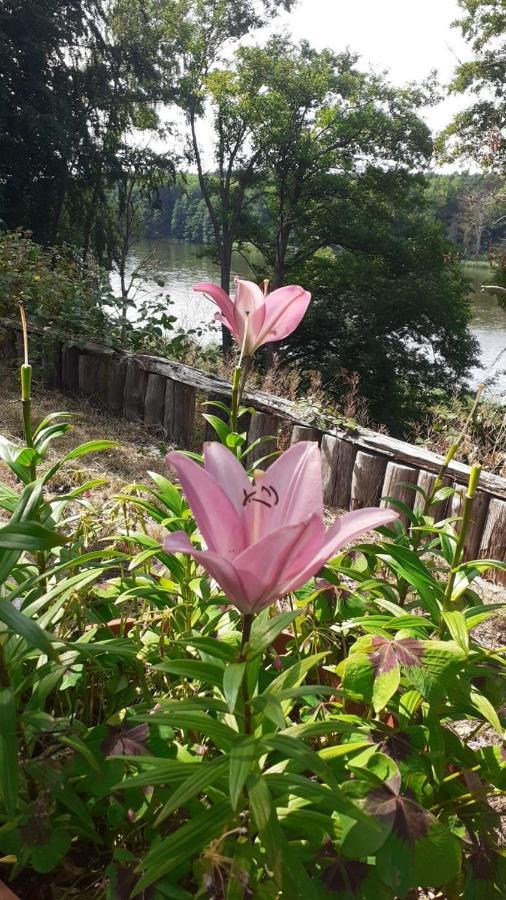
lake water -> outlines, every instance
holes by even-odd
[[[200,294],[193,292],[192,285],[199,281],[208,281],[219,283],[219,266],[203,255],[198,247],[181,241],[163,240],[156,242],[144,242],[136,246],[131,257],[131,268],[137,265],[144,255],[154,248],[157,260],[151,264],[151,272],[164,281],[164,288],[157,285],[154,279],[148,279],[142,286],[143,296],[170,295],[171,311],[177,318],[179,325],[186,329],[198,329],[198,338],[203,344],[219,338],[219,327],[212,320],[217,307]],[[473,283],[473,302],[475,313],[471,327],[480,344],[483,369],[472,370],[471,377],[473,385],[496,375],[497,381],[493,391],[501,396],[506,394],[506,370],[506,346],[506,310],[500,309],[494,295],[481,293],[481,285],[489,280],[489,271],[487,265],[465,264],[466,273]],[[238,254],[234,254],[232,275],[251,276],[251,271],[246,260]],[[119,294],[119,280],[112,274],[113,290]]]

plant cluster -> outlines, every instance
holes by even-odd
[[[0,316],[11,319],[17,317],[17,303],[22,302],[25,306],[32,325],[51,329],[52,337],[57,336],[64,340],[71,337],[79,341],[92,341],[107,346],[129,350],[179,355],[191,346],[191,334],[175,328],[175,319],[170,310],[170,300],[160,283],[161,290],[154,295],[142,289],[149,270],[156,269],[156,260],[152,253],[130,274],[125,296],[115,297],[112,291],[108,272],[98,264],[90,253],[85,257],[76,248],[68,246],[44,247],[34,241],[30,233],[19,230],[0,234]]]
[[[219,437],[199,454],[169,453],[182,487],[154,473],[149,486],[127,485],[117,500],[116,532],[99,549],[88,547],[82,512],[96,483],[83,484],[66,494],[51,494],[52,479],[69,460],[112,448],[107,439],[80,446],[46,469],[46,449],[71,427],[67,414],[55,413],[33,428],[31,413],[31,374],[25,334],[25,360],[20,373],[25,445],[0,439],[0,455],[20,487],[0,486],[0,504],[6,519],[0,530],[0,865],[22,896],[38,896],[49,882],[54,895],[117,898],[338,898],[342,900],[406,897],[416,888],[442,888],[449,898],[503,897],[506,890],[506,854],[498,832],[500,803],[506,789],[504,726],[498,711],[504,701],[504,649],[479,643],[473,630],[496,614],[497,606],[485,606],[472,585],[479,573],[506,565],[492,560],[461,561],[480,466],[473,466],[461,518],[438,521],[434,511],[452,490],[442,487],[444,465],[430,495],[422,494],[417,513],[393,499],[389,509],[355,511],[323,529],[319,453],[315,444],[296,444],[268,468],[249,471],[252,450],[240,425],[248,413],[241,400],[248,363],[243,351],[234,373],[231,409],[215,402],[204,415]],[[229,309],[244,351],[254,315],[257,341],[268,331],[269,301],[245,282]],[[379,531],[378,539],[346,546],[371,527]],[[292,287],[278,292],[278,300],[302,294]],[[280,328],[291,326],[282,309]]]

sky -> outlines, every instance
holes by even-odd
[[[283,14],[276,22],[276,31],[282,23],[295,39],[306,39],[319,50],[326,47],[336,50],[350,49],[360,54],[363,65],[370,66],[378,71],[388,70],[392,82],[399,85],[412,81],[423,81],[433,69],[437,69],[440,82],[448,83],[458,60],[469,59],[469,50],[457,28],[452,28],[451,23],[460,16],[457,0],[300,0],[292,12]],[[455,112],[465,107],[466,102],[464,97],[450,97],[437,106],[426,111],[425,118],[434,131],[441,130],[450,120]]]

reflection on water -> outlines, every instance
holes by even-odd
[[[496,393],[506,394],[506,346],[506,311],[500,307],[494,294],[480,292],[482,283],[490,284],[490,271],[487,265],[465,264],[465,271],[473,285],[473,298],[474,316],[471,326],[473,333],[479,341],[481,349],[481,361],[484,368],[473,370],[471,374],[473,383],[477,384],[481,381],[497,376]]]
[[[198,246],[184,242],[164,239],[159,241],[146,241],[136,245],[130,257],[129,274],[150,251],[155,250],[155,257],[150,261],[149,270],[153,277],[139,284],[139,296],[155,298],[161,294],[170,298],[170,314],[177,316],[177,324],[186,330],[203,327],[205,330],[199,339],[204,343],[217,339],[219,327],[213,320],[218,307],[202,295],[193,291],[193,285],[201,281],[220,282],[220,270],[218,265],[207,257],[201,255],[202,251]],[[251,270],[246,261],[240,254],[234,254],[232,265],[232,276],[252,277]],[[115,294],[120,295],[119,279],[114,272],[111,276],[111,283]],[[163,289],[154,281],[154,275],[165,283]]]
[[[172,304],[171,313],[177,316],[178,324],[187,329],[204,327],[204,331],[199,339],[204,343],[217,338],[219,328],[212,320],[217,307],[200,294],[193,293],[192,286],[199,281],[210,281],[218,283],[220,274],[218,265],[201,254],[197,246],[180,241],[163,240],[144,242],[136,246],[131,258],[131,268],[137,265],[146,253],[155,248],[157,265],[153,272],[164,280],[165,286],[162,290],[152,278],[142,285],[143,295],[156,296],[162,292],[169,295]],[[497,379],[496,392],[502,395],[506,393],[506,369],[506,311],[500,308],[494,295],[481,293],[481,285],[489,280],[489,270],[487,265],[466,265],[466,273],[474,284],[473,301],[475,315],[471,327],[481,346],[481,360],[484,368],[472,370],[472,382],[476,384],[495,375]],[[245,259],[238,254],[234,254],[233,265],[233,275],[251,276],[251,271]],[[111,280],[114,291],[119,294],[119,280],[113,275]],[[505,351],[500,359],[501,351]]]

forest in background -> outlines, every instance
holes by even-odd
[[[500,253],[506,237],[506,191],[504,180],[496,174],[465,173],[433,174],[425,176],[427,203],[427,216],[442,223],[446,238],[458,247],[462,259],[472,260]],[[179,176],[175,185],[160,188],[155,198],[145,205],[144,218],[144,237],[149,238],[166,238],[198,244],[213,244],[214,237],[211,219],[196,174],[186,173]],[[250,215],[260,223],[264,223],[268,215],[265,200],[260,196],[252,205]]]
[[[131,248],[143,235],[160,235],[205,244],[220,267],[222,288],[229,291],[232,253],[245,244],[258,250],[257,279],[268,279],[272,289],[291,282],[303,284],[314,297],[303,327],[279,348],[285,365],[298,369],[302,392],[316,369],[326,391],[338,405],[343,394],[343,372],[357,377],[374,421],[402,434],[460,384],[477,360],[477,345],[469,330],[472,313],[468,284],[459,261],[488,255],[502,275],[504,147],[500,93],[458,117],[435,142],[422,112],[439,98],[441,88],[431,78],[419,85],[396,86],[385,75],[367,71],[354,52],[319,51],[284,34],[273,34],[258,44],[242,40],[292,6],[292,0],[226,4],[212,0],[127,0],[73,0],[69,3],[8,1],[0,7],[0,218],[5,235],[0,240],[0,305],[6,314],[22,294],[33,319],[126,347],[176,355],[186,344],[173,334],[170,312],[158,298],[154,307],[136,311],[146,327],[134,330],[130,314],[136,282],[128,272]],[[463,3],[461,28],[475,54],[474,65],[457,67],[453,90],[465,92],[479,82],[501,86],[504,73],[487,61],[502,23],[487,21],[488,4]],[[479,170],[476,175],[432,175],[434,162],[466,164]],[[113,298],[106,273],[117,272],[120,296]],[[229,335],[223,332],[223,350],[230,353]],[[148,259],[136,276],[146,275]]]

